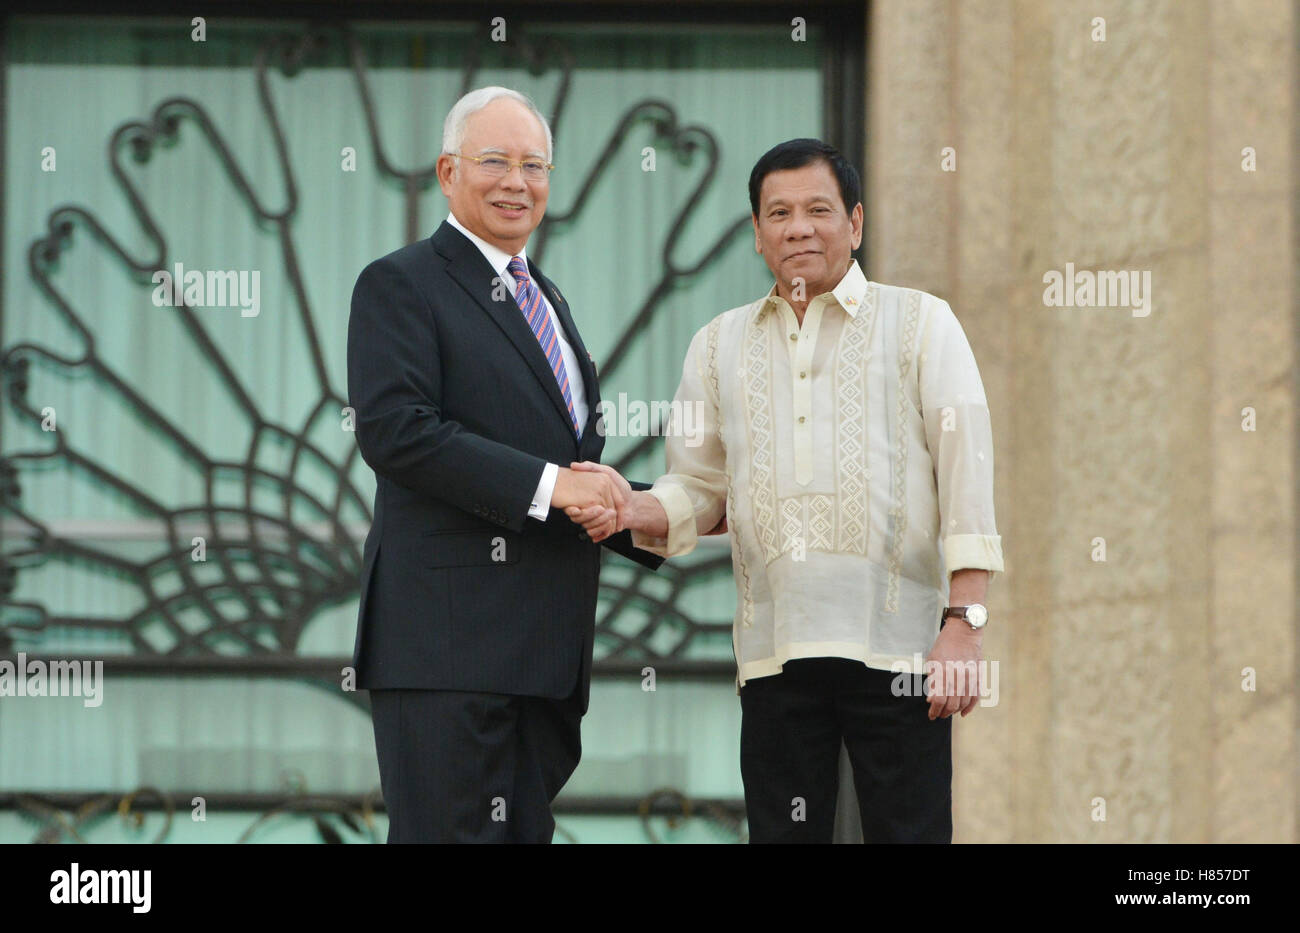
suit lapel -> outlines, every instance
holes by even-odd
[[[568,427],[572,432],[572,420],[549,363],[519,307],[503,284],[505,300],[493,301],[493,280],[496,274],[481,252],[464,235],[444,221],[430,239],[434,249],[448,261],[448,271],[502,331],[524,360]]]

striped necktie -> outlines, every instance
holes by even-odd
[[[518,257],[512,257],[507,267],[517,283],[515,298],[528,323],[539,343],[550,365],[566,405],[576,434],[581,437],[581,429],[578,424],[566,368],[561,351],[559,339],[540,293],[529,276],[524,261]]]

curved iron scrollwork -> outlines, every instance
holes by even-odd
[[[163,810],[162,825],[149,841],[155,844],[165,842],[174,820],[175,807],[170,795],[153,787],[142,787],[121,797],[111,794],[100,794],[87,797],[74,807],[71,819],[64,812],[67,807],[54,804],[33,795],[25,794],[16,795],[13,804],[15,808],[29,817],[41,820],[44,824],[32,842],[40,844],[61,843],[65,834],[74,842],[88,843],[82,831],[114,812],[132,830],[142,830],[145,819],[144,812],[136,807],[136,801],[152,799],[157,807]]]
[[[256,814],[234,841],[243,844],[259,842],[273,824],[297,820],[309,820],[320,842],[328,844],[384,842],[382,829],[376,818],[384,809],[378,787],[362,795],[320,795],[309,793],[302,776],[285,775],[290,787],[284,794],[172,794],[154,787],[142,787],[125,794],[0,794],[0,809],[11,808],[39,825],[32,843],[93,842],[90,836],[115,815],[129,834],[146,844],[167,844],[177,821],[177,797],[194,807],[201,798],[205,812],[252,812]],[[648,842],[658,844],[667,841],[656,827],[661,824],[668,834],[679,832],[692,820],[700,821],[718,842],[746,842],[743,804],[735,801],[695,800],[674,787],[659,788],[639,800],[614,804],[606,801],[596,810],[607,815],[637,815]],[[575,833],[557,821],[556,834],[568,843],[581,842]],[[560,812],[582,812],[583,806],[567,807],[562,797],[555,807]]]
[[[360,42],[347,27],[271,37],[255,54],[256,88],[286,195],[278,209],[259,198],[233,150],[200,102],[183,96],[163,99],[146,119],[121,124],[107,144],[110,169],[145,237],[147,248],[139,255],[110,233],[92,210],[66,205],[49,213],[46,233],[30,245],[29,275],[81,345],[79,353],[24,341],[2,348],[0,374],[11,405],[20,419],[38,428],[43,415],[29,396],[34,366],[92,380],[103,400],[123,405],[202,479],[203,497],[188,503],[164,502],[152,493],[148,479],[118,475],[77,444],[75,427],[47,433],[49,449],[5,451],[0,459],[0,512],[20,528],[21,545],[0,555],[0,654],[10,654],[21,644],[39,649],[42,633],[54,627],[121,632],[137,658],[295,656],[306,625],[322,610],[356,596],[361,559],[356,525],[369,522],[371,508],[350,476],[360,459],[353,442],[331,449],[313,436],[348,403],[329,375],[292,234],[301,199],[270,77],[274,70],[289,78],[333,48],[349,62],[380,175],[397,181],[405,191],[407,239],[419,236],[418,197],[435,182],[434,165],[401,170],[386,153]],[[174,310],[189,340],[215,375],[215,383],[251,427],[251,439],[240,455],[212,456],[98,353],[97,334],[57,285],[55,274],[79,232],[95,241],[142,286],[176,261],[163,228],[124,168],[125,157],[142,164],[178,142],[185,123],[196,127],[259,225],[277,237],[296,318],[308,349],[317,400],[298,424],[278,423],[266,414],[192,306],[182,301]],[[662,246],[663,273],[623,329],[601,369],[606,378],[616,371],[675,285],[715,263],[748,221],[744,215],[727,225],[697,262],[678,263],[673,253],[700,197],[711,186],[719,159],[719,142],[706,127],[682,124],[667,101],[645,99],[618,118],[568,212],[549,214],[535,235],[532,254],[541,258],[554,225],[575,224],[614,156],[636,126],[647,123],[677,158],[705,169]],[[651,659],[670,666],[688,657],[701,635],[729,633],[731,620],[693,619],[678,599],[688,584],[703,575],[728,572],[724,555],[669,569],[670,595],[652,596],[638,570],[601,584],[605,604],[598,630],[605,660]],[[55,464],[102,484],[156,523],[163,549],[146,560],[132,559],[59,532],[23,504],[23,471]],[[119,618],[53,614],[42,603],[15,599],[17,580],[28,568],[55,560],[128,580],[140,592],[139,608]],[[556,63],[562,72],[549,118],[560,128],[574,68],[573,54],[556,38],[535,41],[516,28],[505,52],[537,71]],[[462,89],[469,89],[488,48],[503,51],[481,34],[466,47]],[[654,430],[617,460],[623,470],[649,454],[658,438]],[[631,634],[617,630],[619,616],[633,607],[645,611],[647,620]],[[200,532],[211,560],[201,575],[192,559],[193,537]],[[261,461],[270,448],[285,458],[283,469],[268,468]],[[670,649],[655,647],[667,626],[679,634]],[[259,504],[258,493],[268,491],[281,502],[276,511]],[[728,655],[714,673],[731,672]]]
[[[659,844],[664,841],[655,830],[652,816],[657,807],[665,806],[678,809],[677,813],[669,811],[665,819],[669,831],[679,830],[685,822],[693,818],[701,818],[720,841],[739,843],[748,842],[748,833],[743,816],[715,801],[703,801],[698,803],[674,788],[659,788],[648,795],[638,806],[638,814],[641,819],[643,830],[651,843]]]

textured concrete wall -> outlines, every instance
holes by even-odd
[[[999,662],[1000,702],[957,723],[954,787],[956,841],[1297,842],[1296,380],[1297,4],[1286,0],[1124,2],[1021,0],[876,0],[869,5],[869,278],[933,291],[951,302],[975,349],[990,401],[996,442],[998,515],[1008,572],[993,584],[986,656]],[[1150,316],[1118,308],[1048,307],[1042,276],[1069,263],[1077,270],[1150,272]],[[1257,171],[1242,171],[1243,148],[1254,148]],[[942,171],[941,152],[952,146],[957,170]],[[1256,690],[1242,690],[1244,668],[1255,671]],[[1246,407],[1254,409],[1256,431],[1241,429]],[[1094,16],[1105,19],[1105,41],[1095,41]],[[1095,538],[1105,539],[1105,561],[1093,560]]]

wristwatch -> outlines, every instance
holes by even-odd
[[[941,617],[941,621],[949,617],[963,618],[973,631],[977,631],[986,626],[988,621],[988,613],[986,607],[977,603],[966,606],[950,606],[945,608]]]

